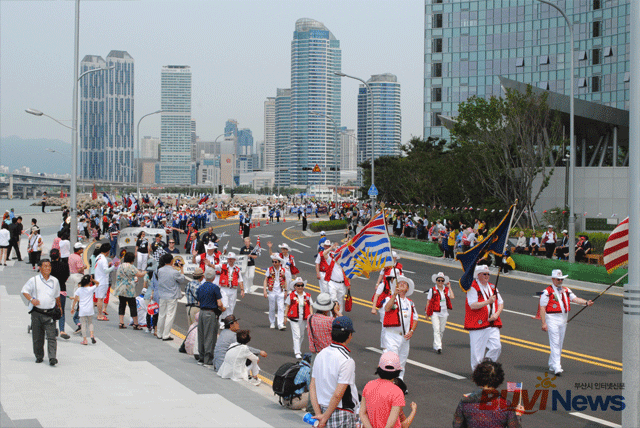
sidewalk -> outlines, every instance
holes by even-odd
[[[302,426],[302,413],[285,409],[278,404],[269,386],[263,384],[258,387],[220,378],[211,370],[197,365],[193,357],[177,351],[181,341],[164,342],[145,332],[118,328],[116,306],[111,302],[109,309],[111,321],[103,322],[94,321],[96,345],[80,346],[81,337],[73,334],[70,340],[58,339],[57,357],[59,364],[53,368],[44,362],[36,365],[32,349],[31,335],[26,332],[30,321],[25,300],[20,293],[23,284],[34,274],[27,264],[12,261],[12,265],[3,270],[0,281],[0,296],[2,335],[0,342],[0,426],[5,427],[212,427],[289,427]],[[68,303],[66,307],[67,333],[73,331]]]

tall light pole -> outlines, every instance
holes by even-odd
[[[575,60],[573,24],[569,19],[564,10],[555,4],[547,0],[537,0],[538,2],[549,5],[558,11],[564,17],[570,36],[570,47],[569,51],[571,59],[570,64],[570,133],[569,162],[569,184],[568,188],[569,210],[569,237],[570,249],[568,253],[570,263],[575,263],[575,251],[571,250],[575,242],[575,230],[576,222],[574,204],[574,177],[576,157],[575,152],[574,105],[574,89],[575,83],[574,64]]]
[[[372,153],[371,158],[371,187],[375,187],[375,175],[374,171],[375,157],[375,125],[374,102],[374,98],[372,90],[369,84],[364,80],[360,78],[348,75],[344,73],[340,72],[334,72],[334,74],[341,77],[345,77],[360,81],[364,84],[370,96],[371,104],[371,125],[372,129],[371,133],[372,137],[371,146]],[[372,219],[375,214],[376,195],[371,195],[371,211]]]
[[[219,135],[215,138],[213,143],[215,149],[215,145],[218,141],[218,139],[232,132],[233,131],[228,131],[230,132],[226,132]],[[212,195],[215,194],[215,186],[214,179],[212,176]],[[220,175],[221,173],[221,169],[222,163],[220,166]],[[215,151],[214,153],[214,160],[215,158]],[[221,184],[221,180],[220,178],[220,182]]]
[[[142,198],[141,197],[140,186],[140,177],[141,173],[140,168],[140,133],[139,129],[141,120],[146,117],[157,114],[162,113],[163,110],[157,110],[157,111],[143,115],[138,121],[137,126],[137,158],[136,171],[137,189],[138,199]]]
[[[337,196],[339,180],[338,155],[337,156],[338,138],[338,128],[337,124],[334,119],[330,116],[320,112],[310,111],[310,114],[320,117],[324,117],[332,122],[334,129],[334,163],[335,171],[337,175],[336,177],[335,190],[335,197],[334,199],[336,207],[338,203]]]

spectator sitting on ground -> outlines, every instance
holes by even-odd
[[[247,345],[251,341],[250,330],[240,330],[236,333],[237,342],[232,344],[226,352],[224,361],[217,374],[224,379],[231,379],[235,381],[246,381],[256,386],[261,383],[257,376],[260,370],[258,364],[260,358],[253,354]],[[251,379],[248,378],[251,374]]]
[[[237,333],[240,329],[239,323],[239,319],[232,315],[230,315],[223,319],[225,328],[218,337],[214,351],[214,360],[213,362],[215,371],[219,371],[224,361],[227,351],[232,344],[236,342],[237,338]],[[248,348],[253,354],[257,354],[264,358],[267,358],[267,352],[248,346]]]

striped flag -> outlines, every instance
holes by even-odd
[[[610,235],[605,244],[603,255],[603,260],[608,273],[610,274],[615,269],[624,265],[628,264],[629,242],[629,217],[628,217],[616,227]]]
[[[523,386],[522,382],[507,382],[507,391],[510,392],[522,391]]]
[[[356,276],[364,276],[368,278],[370,272],[380,270],[385,267],[390,267],[394,265],[393,262],[391,246],[384,219],[382,212],[380,212],[356,235],[336,250],[335,261],[341,265],[345,274],[349,278]]]

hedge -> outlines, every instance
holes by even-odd
[[[550,276],[553,269],[561,269],[564,275],[569,275],[569,279],[588,282],[606,284],[610,284],[614,282],[626,273],[628,269],[618,268],[609,275],[604,266],[593,265],[582,263],[576,263],[572,264],[567,261],[542,258],[527,255],[513,254],[512,257],[516,264],[516,269],[522,271]]]
[[[437,257],[441,257],[443,254],[439,247],[437,243],[425,241],[415,240],[411,240],[406,238],[402,238],[391,236],[390,239],[392,248],[395,249],[412,252],[425,255]]]
[[[332,220],[330,221],[325,221],[310,223],[309,228],[314,232],[327,231],[345,229],[347,228],[347,220]]]

